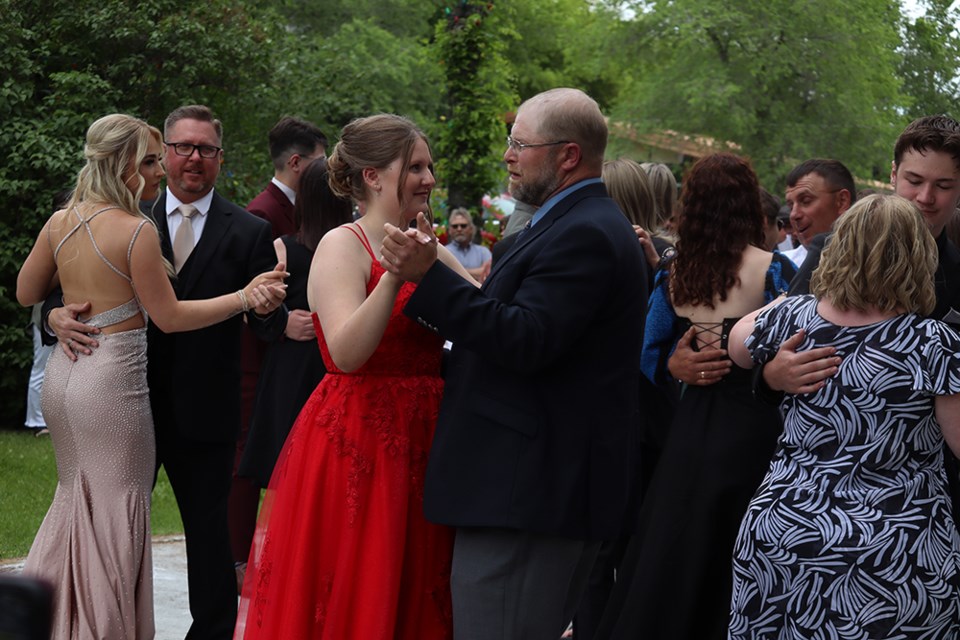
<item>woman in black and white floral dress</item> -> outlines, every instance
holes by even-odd
[[[803,329],[806,348],[833,345],[842,359],[838,372],[813,394],[787,396],[782,405],[785,427],[769,470],[742,523],[733,558],[734,577],[729,638],[960,638],[960,541],[951,510],[942,459],[944,438],[956,454],[960,447],[960,337],[944,324],[921,317],[934,307],[933,274],[937,260],[935,242],[912,204],[895,196],[871,196],[842,216],[811,283],[814,296],[795,297],[743,319],[730,336],[730,355],[741,367],[771,359],[782,342]]]

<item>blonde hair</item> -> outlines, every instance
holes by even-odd
[[[138,204],[146,183],[138,170],[140,164],[147,155],[151,138],[162,144],[162,138],[159,130],[136,118],[123,114],[111,114],[96,120],[87,130],[84,151],[86,163],[79,173],[73,195],[68,204],[68,208],[81,202],[102,202],[116,205],[134,215],[145,217],[140,211]],[[136,179],[136,188],[132,189],[124,182]],[[124,176],[132,169],[132,175]]]
[[[811,277],[810,291],[819,298],[825,298],[839,310],[869,310],[911,312],[928,315],[937,304],[933,282],[938,260],[936,244],[920,213],[911,202],[894,195],[871,195],[859,201],[836,221],[834,235],[823,251],[819,265]]]
[[[676,208],[678,197],[678,191],[676,179],[669,167],[664,164],[647,162],[640,165],[647,175],[648,180],[653,196],[656,209],[657,225],[662,227],[672,216]]]
[[[101,202],[114,205],[135,217],[143,218],[156,227],[154,220],[140,212],[139,203],[146,182],[139,172],[140,165],[148,153],[151,140],[162,143],[162,137],[158,129],[141,120],[125,114],[111,114],[98,119],[88,128],[84,147],[85,165],[78,174],[74,191],[65,208],[71,208],[83,202]],[[175,273],[167,260],[163,260],[169,275]],[[133,189],[127,184],[134,180],[137,184]]]
[[[646,173],[635,161],[625,158],[621,158],[605,162],[603,166],[602,178],[611,197],[618,205],[631,224],[640,226],[651,233],[655,233],[657,225],[656,205],[649,184]]]

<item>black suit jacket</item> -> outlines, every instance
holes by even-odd
[[[444,396],[426,475],[425,512],[428,519],[448,525],[503,527],[580,539],[614,539],[622,531],[635,459],[638,419],[638,377],[647,295],[647,268],[633,230],[602,184],[591,184],[565,197],[500,259],[480,290],[439,262],[431,267],[405,308],[406,314],[453,341]]]
[[[200,330],[166,334],[150,323],[148,331],[148,380],[156,430],[191,440],[210,442],[234,442],[240,426],[240,338],[243,322],[241,314],[222,322]],[[276,263],[269,224],[215,193],[200,240],[173,284],[179,300],[205,299],[236,291],[246,286],[255,275],[272,269]],[[246,314],[251,328],[266,340],[274,339],[281,334],[286,323],[287,311],[283,306],[265,319],[250,313]],[[163,255],[172,262],[173,255],[165,215],[165,193],[147,215],[154,215],[160,235]]]

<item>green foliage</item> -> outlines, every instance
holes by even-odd
[[[395,36],[388,31],[369,22],[354,20],[340,26],[336,32],[326,38],[313,35],[296,36],[296,57],[286,63],[281,72],[287,98],[313,121],[328,131],[331,138],[345,124],[354,118],[378,112],[393,112],[405,115],[420,123],[429,122],[439,107],[442,96],[434,89],[441,81],[440,70],[429,60],[427,48],[417,38]]]
[[[904,83],[905,92],[911,100],[905,112],[912,119],[926,115],[945,114],[960,118],[960,35],[956,29],[960,21],[960,5],[950,8],[955,4],[950,0],[925,0],[926,14],[905,23],[902,56],[899,71]]]
[[[903,120],[896,110],[902,101],[896,73],[899,11],[885,0],[834,0],[820,3],[817,10],[786,0],[753,0],[732,4],[718,0],[661,0],[651,3],[651,11],[637,15],[635,40],[649,43],[646,59],[652,62],[636,69],[628,87],[620,96],[615,116],[645,131],[671,129],[738,143],[741,153],[751,157],[762,181],[778,190],[785,172],[797,162],[812,156],[837,157],[857,174],[868,176],[889,157],[889,150]]]
[[[437,24],[434,46],[435,54],[444,71],[446,101],[439,118],[443,124],[437,137],[435,157],[438,175],[447,185],[449,206],[466,206],[477,209],[484,194],[503,182],[504,172],[501,157],[507,132],[504,115],[517,104],[510,67],[504,56],[504,41],[511,36],[509,12],[492,2],[475,4],[460,2]]]
[[[508,41],[506,56],[515,70],[519,95],[523,100],[545,90],[560,87],[574,87],[584,90],[604,108],[613,102],[618,94],[625,71],[636,64],[626,54],[630,33],[621,17],[622,9],[617,2],[585,2],[581,0],[539,0],[510,3],[513,18],[514,34]]]

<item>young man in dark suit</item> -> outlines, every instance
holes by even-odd
[[[455,637],[459,640],[490,637],[521,638],[558,638],[575,610],[601,542],[619,537],[626,517],[638,415],[638,374],[647,296],[647,269],[636,235],[600,181],[608,128],[595,100],[575,89],[556,89],[535,96],[520,106],[504,158],[510,175],[510,190],[515,198],[539,207],[529,226],[496,265],[479,290],[436,260],[436,241],[422,216],[417,230],[403,231],[389,225],[383,248],[383,267],[419,285],[404,313],[453,341],[445,392],[426,477],[425,510],[428,519],[458,528],[451,575]]]
[[[165,334],[151,323],[148,330],[148,378],[157,444],[157,465],[165,467],[180,509],[186,540],[190,609],[193,620],[187,639],[231,639],[237,611],[236,586],[227,530],[227,504],[235,445],[240,423],[240,334],[243,321],[239,315],[214,326],[190,332]],[[173,286],[180,300],[209,298],[241,289],[254,275],[272,269],[276,263],[269,225],[213,191],[223,158],[221,125],[207,106],[193,105],[176,109],[168,116],[164,128],[166,190],[147,213],[157,222],[163,255],[179,270]],[[281,334],[288,315],[281,299],[271,297],[246,314],[248,323],[266,340]],[[93,329],[76,321],[77,304],[50,312],[49,323],[61,340],[82,344],[81,353],[98,345],[88,334]]]

